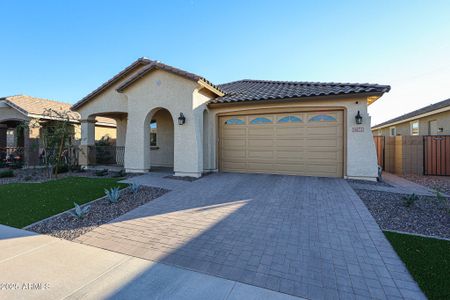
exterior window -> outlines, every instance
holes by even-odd
[[[294,116],[287,116],[285,117],[284,117],[278,120],[278,123],[282,123],[297,122],[302,122],[301,118]]]
[[[230,125],[243,125],[246,123],[243,120],[235,118],[231,118],[233,119],[228,119],[226,122],[225,120],[225,124]]]
[[[273,122],[269,119],[264,117],[259,117],[254,119],[249,123],[254,124],[258,124],[271,123]]]
[[[397,134],[396,127],[390,127],[389,131],[390,129],[390,136],[396,136]]]
[[[419,135],[419,121],[413,121],[415,122],[411,122],[410,125],[411,131],[411,135]]]
[[[337,119],[333,117],[328,115],[317,115],[309,119],[309,122],[335,122],[336,120]]]
[[[428,132],[429,135],[436,135],[438,134],[437,121],[435,120],[431,120],[433,121],[429,121],[429,125]]]
[[[150,146],[152,147],[156,147],[157,145],[157,124],[156,120],[152,120],[150,123]]]

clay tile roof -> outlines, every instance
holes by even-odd
[[[32,97],[27,95],[16,95],[2,98],[5,102],[23,113],[27,115],[32,115],[43,116],[46,109],[51,109],[60,112],[69,111],[69,117],[73,120],[77,120],[80,118],[79,114],[70,110],[71,105],[67,103],[41,98]]]
[[[16,95],[14,96],[2,97],[0,100],[2,100],[12,107],[18,110],[24,114],[30,117],[35,116],[41,118],[45,118],[45,111],[49,109],[59,112],[68,112],[68,115],[71,120],[77,122],[79,121],[80,117],[79,113],[71,110],[71,104],[66,103],[47,99],[34,97],[26,95]],[[96,117],[96,120],[99,122],[115,125],[115,120],[103,117]]]
[[[75,110],[91,99],[130,74],[131,71],[137,71],[136,73],[124,81],[115,89],[119,92],[123,92],[127,88],[150,72],[157,69],[164,70],[195,81],[200,81],[216,91],[219,96],[208,103],[225,103],[246,101],[296,98],[305,97],[366,93],[382,94],[390,90],[390,86],[387,85],[351,83],[331,83],[309,82],[279,81],[257,80],[244,80],[236,81],[219,85],[214,85],[203,77],[165,64],[158,61],[153,61],[146,58],[140,58],[71,107]]]
[[[450,106],[450,99],[447,99],[434,104],[432,104],[427,106],[400,116],[389,120],[379,124],[372,127],[373,128],[385,127],[393,123],[395,123],[422,115],[423,114],[429,113],[439,109],[445,108]]]
[[[254,80],[245,79],[245,80],[236,81],[219,85],[218,86],[226,95],[211,100],[210,103],[225,103],[249,101],[296,98],[318,96],[338,95],[364,93],[384,93],[390,91],[390,86],[386,85],[370,84],[366,83],[362,84],[358,83],[336,83],[306,82],[284,81]]]

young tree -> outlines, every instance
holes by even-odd
[[[40,141],[43,148],[43,152],[41,155],[43,164],[47,167],[49,177],[55,176],[57,178],[60,166],[70,163],[67,161],[62,161],[64,157],[63,153],[67,147],[71,147],[74,134],[74,127],[72,123],[74,116],[72,111],[59,111],[52,109],[46,109],[43,113],[43,117],[23,124],[27,128],[40,128]]]

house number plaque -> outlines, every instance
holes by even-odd
[[[352,132],[364,132],[364,127],[352,127]]]

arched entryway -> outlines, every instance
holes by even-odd
[[[146,128],[145,137],[145,143],[146,149],[145,153],[150,171],[164,168],[172,171],[174,166],[174,121],[170,112],[164,108],[155,108],[147,115],[145,127]]]

